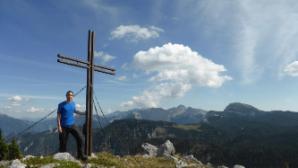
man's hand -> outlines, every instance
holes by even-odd
[[[62,128],[60,127],[58,127],[58,132],[61,133],[62,133]]]

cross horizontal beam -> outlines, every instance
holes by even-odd
[[[57,62],[63,63],[64,64],[71,65],[82,68],[87,69],[89,68],[88,64],[82,63],[77,61],[69,60],[61,58],[57,59]],[[94,69],[92,70],[99,72],[100,72],[111,75],[115,75],[115,72],[111,71],[95,66],[93,66]]]
[[[75,58],[73,58],[61,55],[62,54],[58,54],[57,57],[60,58],[68,60],[70,60],[82,63],[83,64],[89,65],[90,64],[82,60]],[[96,67],[111,71],[113,71],[113,72],[117,70],[114,69],[109,67],[98,65],[94,65],[94,67]]]

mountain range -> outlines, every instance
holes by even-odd
[[[94,128],[93,141],[93,151],[109,151],[114,154],[119,155],[130,155],[142,153],[141,143],[148,142],[158,146],[168,139],[172,141],[175,146],[178,153],[185,154],[192,154],[197,158],[205,163],[210,162],[216,165],[224,165],[231,166],[235,164],[239,164],[249,167],[261,168],[266,167],[298,167],[298,113],[287,111],[266,111],[260,110],[250,105],[239,103],[231,103],[222,111],[206,111],[180,106],[166,110],[158,108],[145,109],[141,110],[132,110],[125,112],[118,112],[107,115],[104,120],[109,120],[103,129],[99,128]],[[30,132],[18,138],[21,149],[25,154],[42,155],[52,154],[58,151],[58,134],[54,131],[45,131],[41,132]],[[73,139],[71,136],[68,146],[68,151],[75,153],[76,147]]]
[[[93,124],[94,128],[98,128],[103,127],[107,125],[115,120],[132,118],[139,119],[151,120],[156,121],[166,121],[180,123],[182,124],[187,123],[196,123],[202,121],[207,111],[184,106],[180,105],[173,108],[167,109],[157,108],[139,109],[135,109],[127,111],[118,111],[102,116],[93,115]],[[13,118],[8,116],[4,114],[0,114],[0,127],[4,136],[8,136],[8,135],[12,136],[20,132],[34,123],[34,121],[18,119]],[[57,123],[56,118],[51,118],[43,121],[28,131],[36,133],[56,128]],[[81,127],[85,121],[85,117],[77,116],[76,119],[76,123]]]

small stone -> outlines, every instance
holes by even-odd
[[[198,163],[199,164],[203,164],[192,155],[186,155],[188,156],[184,156],[183,158],[188,161],[192,161]]]
[[[97,157],[98,156],[94,153],[91,153],[91,156],[88,158],[92,158],[96,159]]]
[[[22,161],[26,161],[26,160],[36,157],[32,155],[26,155],[23,159],[22,157]]]
[[[218,168],[229,168],[227,166],[221,165],[221,166],[216,167]]]
[[[176,168],[182,168],[190,166],[185,162],[183,160],[179,160],[179,159],[175,157],[170,155],[171,156],[167,157],[173,159],[176,165]]]
[[[55,163],[49,163],[51,164],[47,164],[40,167],[41,168],[53,168],[59,166]]]
[[[233,168],[245,168],[245,166],[236,164],[236,165],[233,166]]]
[[[84,165],[83,168],[91,168],[93,166],[89,163],[88,163]]]

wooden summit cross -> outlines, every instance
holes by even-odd
[[[63,56],[59,54],[56,56],[58,57],[57,62],[87,69],[87,81],[86,102],[86,118],[85,123],[86,127],[85,142],[85,154],[89,156],[91,155],[92,149],[92,124],[93,104],[93,73],[94,71],[101,72],[106,74],[115,75],[115,69],[94,64],[94,31],[89,30],[88,33],[88,62],[84,61],[74,58]]]

